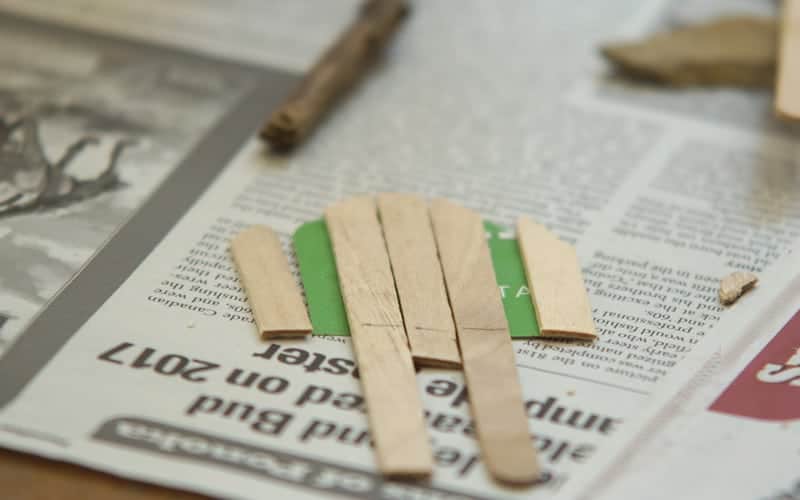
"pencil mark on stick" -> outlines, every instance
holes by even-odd
[[[443,328],[437,328],[427,327],[416,325],[418,326],[415,326],[416,329],[421,331],[440,332],[444,332],[446,333],[451,331],[451,330]]]

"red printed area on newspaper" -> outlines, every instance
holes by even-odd
[[[763,420],[782,421],[800,419],[800,310],[792,318],[746,367],[709,408],[712,411]]]

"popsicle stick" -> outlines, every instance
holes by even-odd
[[[518,222],[517,236],[530,290],[530,297],[533,302],[542,336],[593,340],[597,336],[590,305],[579,262],[574,249],[570,244],[562,241],[543,226],[526,217],[521,217]]]
[[[265,338],[300,336],[310,334],[312,327],[296,282],[290,271],[278,237],[272,230],[264,226],[253,226],[239,233],[231,242],[231,252],[247,297],[260,335]]]
[[[427,202],[415,196],[395,193],[386,193],[378,196],[378,205],[381,221],[413,359],[418,366],[458,367],[461,363],[454,325],[428,214]]]
[[[800,0],[784,0],[782,10],[779,49],[778,76],[776,83],[776,98],[775,105],[777,114],[781,117],[789,119],[800,119]]]
[[[539,469],[523,405],[522,393],[515,365],[515,358],[506,320],[481,219],[478,214],[445,200],[434,200],[429,208],[447,289],[454,317],[471,408],[484,461],[489,471],[497,480],[514,484],[533,483],[539,476]]]
[[[370,197],[359,197],[341,202],[328,208],[325,217],[334,252],[339,279],[363,390],[367,404],[369,424],[381,473],[393,476],[426,476],[432,472],[432,454],[426,433],[421,402],[417,389],[412,358],[408,347],[389,259],[377,215],[376,205]]]

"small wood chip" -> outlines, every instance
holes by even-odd
[[[754,273],[737,271],[725,276],[720,282],[719,296],[720,302],[724,305],[729,305],[735,302],[745,293],[754,287],[758,283],[758,278]]]
[[[751,16],[725,18],[709,23],[657,34],[640,41],[610,44],[601,48],[602,54],[619,69],[631,76],[677,87],[699,85],[719,85],[753,87],[767,87],[772,85],[775,79],[778,45],[778,36],[777,22],[770,19]]]

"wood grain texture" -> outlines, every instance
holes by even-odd
[[[424,200],[412,195],[386,193],[378,196],[378,207],[384,234],[413,359],[418,366],[457,367],[461,365],[455,329],[444,283],[440,264],[428,213],[428,206]]]
[[[781,19],[779,50],[778,75],[776,85],[776,95],[775,106],[777,115],[783,118],[796,120],[800,119],[800,0],[783,0]]]
[[[362,386],[367,404],[371,435],[373,439],[379,467],[382,473],[391,476],[428,476],[432,470],[432,455],[426,432],[421,403],[416,384],[414,368],[403,325],[403,321],[387,252],[373,198],[360,197],[347,200],[327,208],[325,217],[334,252],[337,270]]]
[[[455,321],[472,413],[484,461],[489,471],[497,480],[512,484],[526,484],[534,482],[539,476],[539,468],[523,406],[522,392],[516,369],[514,352],[481,218],[477,213],[445,200],[434,200],[429,208],[448,293]]]
[[[242,283],[248,298],[258,331],[263,338],[298,336],[310,334],[312,329],[305,306],[295,280],[290,271],[278,237],[271,229],[263,226],[253,226],[239,233],[231,242],[231,251]]]
[[[533,302],[542,336],[591,340],[597,337],[591,309],[579,262],[574,249],[571,245],[561,240],[543,226],[526,217],[521,217],[518,222],[517,236],[530,290],[530,297]]]

